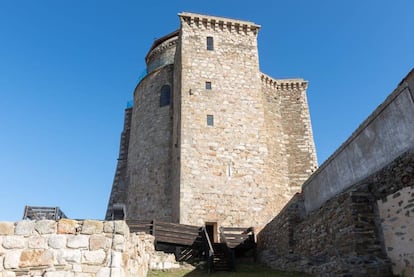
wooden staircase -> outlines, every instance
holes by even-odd
[[[130,220],[126,220],[131,232],[144,232],[154,236],[156,249],[158,245],[172,247],[176,256],[177,261],[186,262],[193,262],[204,258],[207,262],[208,273],[219,271],[236,271],[236,256],[256,248],[253,228],[220,227],[220,243],[215,243],[211,240],[207,231],[206,227],[202,227],[173,223],[151,220],[152,221]],[[168,253],[171,249],[172,248],[168,248]]]
[[[233,264],[231,254],[226,244],[224,243],[213,243],[214,254],[213,257],[213,270],[216,271],[233,271],[235,270]]]

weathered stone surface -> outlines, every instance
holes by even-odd
[[[112,233],[124,235],[129,235],[129,228],[125,221],[105,221],[104,224],[103,229],[105,233]]]
[[[76,220],[64,219],[60,219],[58,223],[58,228],[57,233],[60,234],[75,234],[77,233],[77,229],[79,225],[77,221]]]
[[[79,249],[59,249],[57,252],[56,256],[57,258],[58,264],[70,264],[74,263],[76,264],[80,264],[82,256],[81,250]]]
[[[391,276],[391,270],[396,274],[412,274],[414,261],[413,243],[414,237],[414,221],[412,217],[414,198],[414,173],[406,169],[414,167],[414,148],[401,155],[388,165],[365,179],[355,184],[345,191],[329,200],[320,208],[306,215],[304,211],[303,195],[296,196],[258,235],[258,247],[260,260],[274,268],[300,271],[304,271],[320,276],[342,276],[346,273],[350,276]]]
[[[93,234],[102,233],[103,228],[103,224],[102,221],[90,220],[85,220],[83,223],[82,227],[81,234]]]
[[[15,228],[15,233],[16,235],[29,236],[34,234],[35,232],[35,221],[29,220],[24,220],[17,222]]]
[[[109,247],[110,243],[109,239],[104,235],[98,234],[94,234],[96,235],[92,235],[89,240],[89,249],[93,251],[94,250],[102,249],[106,249]]]
[[[92,273],[88,273],[76,272],[74,277],[95,277],[96,275]]]
[[[49,271],[44,274],[44,277],[76,277],[75,273],[66,271]]]
[[[96,277],[105,277],[109,276],[114,277],[123,277],[125,276],[124,271],[120,268],[102,268],[97,272]]]
[[[125,238],[121,235],[114,235],[112,245],[112,249],[118,251],[124,251],[125,249]]]
[[[56,221],[52,220],[40,220],[35,222],[35,230],[40,234],[52,234],[56,233],[57,226]]]
[[[112,267],[116,264],[117,269],[113,269],[113,274],[119,274],[123,277],[128,276],[146,276],[150,257],[156,254],[154,248],[152,236],[144,234],[139,235],[126,233],[125,224],[114,225],[113,231],[125,234],[105,233],[94,221],[90,226],[98,226],[98,228],[92,227],[92,230],[101,230],[95,234],[57,234],[58,230],[46,221],[34,223],[34,230],[38,229],[42,233],[54,230],[53,234],[41,234],[37,231],[29,235],[31,227],[22,223],[18,224],[20,235],[0,235],[0,277],[16,274],[21,277],[42,276],[95,277],[97,273],[103,274],[108,271],[100,271],[109,266],[111,254],[115,255]],[[115,236],[115,245],[122,253],[111,249],[112,236]],[[82,226],[83,221],[78,224]]]
[[[11,271],[3,271],[2,273],[2,277],[14,277],[16,276],[15,272]]]
[[[53,265],[54,261],[54,255],[53,251],[49,250],[39,250],[35,249],[37,250],[23,250],[20,257],[19,267],[30,267],[45,266],[49,266]]]
[[[378,209],[380,214],[382,230],[384,239],[385,248],[388,255],[393,262],[393,272],[395,275],[414,276],[414,187],[406,187],[382,200],[377,200]]]
[[[91,251],[84,251],[83,254],[82,263],[84,263],[94,265],[101,264],[105,261],[106,257],[106,254],[104,250],[100,249],[101,250]]]
[[[45,237],[36,236],[34,237],[30,237],[27,239],[28,243],[28,247],[31,249],[45,249],[48,247],[47,238]]]
[[[49,236],[48,240],[48,244],[51,248],[58,249],[64,248],[66,245],[67,240],[65,235],[59,234],[55,235],[53,235]]]
[[[4,263],[4,268],[7,269],[15,269],[19,267],[19,263],[22,250],[12,250],[10,251],[9,251],[5,254]]]
[[[89,237],[85,235],[69,235],[67,239],[67,247],[70,248],[88,248],[89,244]]]
[[[12,222],[0,222],[0,235],[13,235],[14,233],[15,224]]]
[[[20,236],[8,236],[3,238],[2,245],[5,249],[20,249],[24,248],[26,243],[26,239],[24,237]]]

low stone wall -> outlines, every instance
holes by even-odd
[[[9,222],[0,222],[0,276],[9,277],[19,276],[72,277],[97,277],[146,276],[149,266],[156,269],[165,269],[178,267],[171,255],[154,252],[154,237],[143,233],[130,233],[127,224],[123,221],[109,221],[105,222],[90,220],[80,221],[63,219],[58,222],[49,220]]]
[[[297,194],[280,214],[271,221],[258,235],[258,243],[259,259],[264,263],[274,268],[307,272],[319,276],[389,276],[392,270],[394,274],[405,274],[409,276],[413,275],[414,261],[414,150],[410,150],[399,157],[390,164],[361,182],[354,185],[342,193],[330,199],[320,208],[306,215],[304,205],[304,195]]]

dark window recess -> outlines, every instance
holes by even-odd
[[[171,90],[169,85],[165,85],[161,88],[160,101],[160,107],[166,106],[170,105],[171,91]]]
[[[213,37],[207,37],[207,50],[214,50],[214,44]]]
[[[207,125],[210,126],[214,126],[214,116],[212,115],[207,115]]]
[[[211,82],[206,82],[205,85],[206,90],[211,90],[212,89],[212,85]]]

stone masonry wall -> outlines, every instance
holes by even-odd
[[[305,216],[303,195],[296,196],[277,217],[272,220],[258,235],[258,245],[261,261],[275,268],[303,271],[320,276],[388,276],[391,272],[391,267],[395,274],[412,274],[414,259],[412,248],[414,221],[412,217],[414,196],[413,192],[414,180],[414,151],[410,150],[399,157],[390,164],[349,189],[326,202],[322,207]]]
[[[269,199],[264,181],[264,164],[268,153],[265,134],[264,115],[259,74],[257,44],[257,37],[258,26],[252,23],[192,14],[180,14],[181,22],[180,46],[181,68],[181,95],[180,186],[180,223],[196,225],[202,225],[206,222],[216,222],[220,225],[255,226],[262,224],[262,215]],[[214,50],[207,50],[206,37],[212,37],[214,41]],[[207,115],[214,116],[214,126],[207,126]],[[211,89],[206,89],[206,82],[211,82]]]
[[[128,153],[128,187],[126,204],[127,208],[126,214],[128,219],[154,219],[166,221],[172,221],[172,189],[170,176],[171,170],[172,124],[172,104],[160,108],[160,100],[161,88],[165,85],[169,85],[172,93],[173,87],[173,65],[168,65],[148,74],[140,83],[135,90],[130,139]]]
[[[129,229],[124,221],[109,221],[105,222],[91,220],[79,221],[63,219],[58,222],[49,220],[9,222],[0,222],[0,276],[9,277],[19,276],[72,277],[120,277],[127,276],[142,277],[146,276],[151,257],[150,253],[154,253],[153,237],[145,234],[130,234]]]

